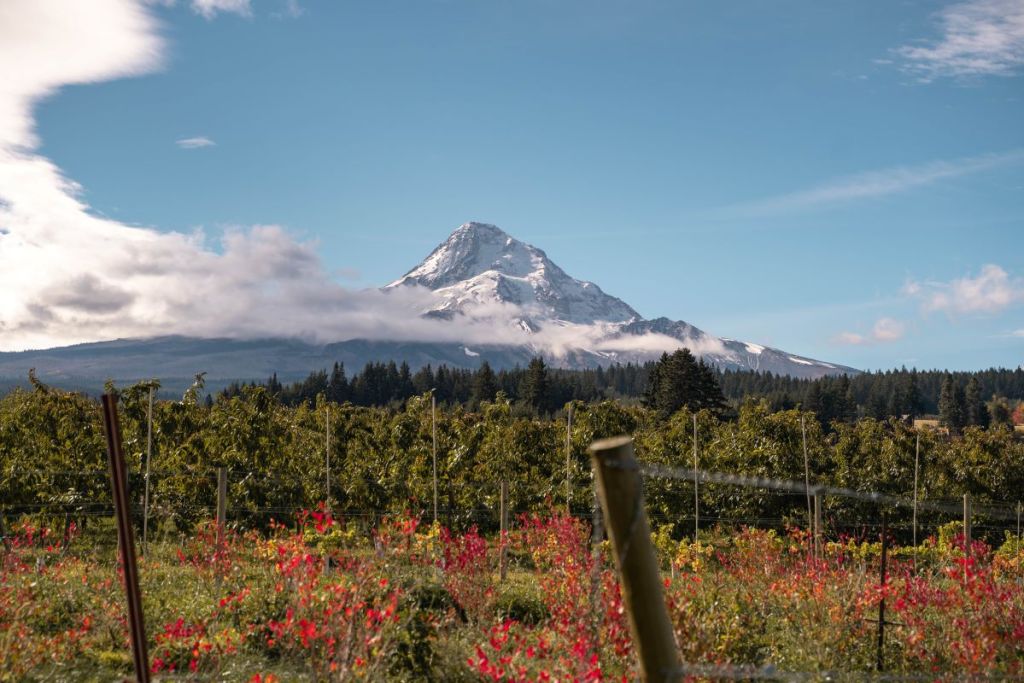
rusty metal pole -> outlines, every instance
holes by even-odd
[[[823,559],[823,541],[822,518],[823,497],[819,490],[814,496],[814,548],[815,556],[819,561]]]
[[[145,477],[145,482],[143,510],[143,531],[142,554],[145,555],[148,551],[148,527],[150,496],[150,467],[152,455],[152,418],[154,399],[154,388],[150,383],[147,419],[147,447],[144,479]]]
[[[571,477],[572,479],[571,454],[572,422],[573,420],[573,406],[571,402],[568,407],[567,416],[566,441],[566,508],[567,514],[571,514],[571,506],[572,490]]]
[[[150,673],[141,596],[139,585],[133,533],[130,516],[126,471],[117,411],[117,397],[105,393],[102,397],[102,409],[118,535],[119,547],[124,573],[124,581],[128,607],[128,619],[137,683],[150,683]]]
[[[499,521],[500,529],[499,558],[499,577],[501,582],[505,581],[507,574],[507,548],[508,526],[509,517],[508,514],[508,482],[503,480],[500,485],[500,517]]]
[[[633,450],[632,441],[628,436],[596,441],[590,447],[599,495],[604,512],[606,525],[621,580],[623,597],[643,679],[649,683],[659,683],[677,679],[679,675],[679,655],[663,592],[662,578],[650,536],[650,529],[643,502],[641,478]]]
[[[812,495],[809,480],[809,461],[807,448],[805,418],[801,414],[801,427],[803,450],[803,454],[805,474],[805,485],[807,501],[808,519],[809,530],[813,535],[814,523],[814,517],[812,509]]]
[[[967,581],[968,571],[968,566],[972,553],[972,511],[970,494],[965,493],[963,497],[963,532],[964,554],[965,560],[964,564],[963,577],[965,582]]]
[[[885,597],[887,566],[887,531],[886,514],[884,509],[881,514],[881,546],[880,569],[880,583],[882,594],[879,604],[877,644],[877,661],[876,663],[877,671],[882,672],[884,669],[884,639],[885,617]]]

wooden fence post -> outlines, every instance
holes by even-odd
[[[150,673],[141,596],[139,589],[138,575],[127,487],[127,475],[123,453],[117,410],[117,396],[105,393],[102,397],[102,409],[116,520],[120,553],[124,574],[124,582],[127,600],[130,636],[137,683],[150,683]]]
[[[505,581],[507,570],[507,545],[508,523],[508,482],[503,480],[500,486],[500,534],[499,557],[499,577],[501,582]]]
[[[622,583],[622,594],[643,678],[650,683],[674,680],[679,677],[679,657],[663,593],[661,573],[650,537],[650,528],[644,507],[641,480],[630,437],[617,437],[595,442],[590,446],[599,499],[604,510],[605,523]]]

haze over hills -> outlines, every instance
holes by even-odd
[[[385,298],[416,306],[420,319],[434,321],[430,331],[443,330],[441,339],[351,338],[330,343],[278,338],[235,339],[164,336],[147,339],[106,341],[44,350],[0,353],[0,377],[10,382],[23,381],[29,368],[35,367],[42,381],[75,388],[98,389],[107,377],[121,383],[158,376],[168,389],[184,388],[198,371],[205,371],[211,389],[236,380],[264,379],[275,372],[282,381],[292,381],[339,361],[354,370],[372,361],[407,361],[414,370],[426,364],[476,368],[485,359],[495,368],[524,365],[533,357],[542,354],[550,365],[569,368],[648,361],[683,345],[708,362],[724,369],[751,369],[808,378],[859,371],[748,342],[713,336],[686,322],[664,318],[646,319],[625,302],[604,292],[598,285],[571,277],[536,247],[515,239],[494,225],[472,222],[460,226],[420,264],[381,290]]]

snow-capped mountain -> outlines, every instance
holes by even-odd
[[[438,303],[426,312],[432,315],[447,317],[498,302],[522,307],[529,317],[526,322],[532,327],[536,318],[586,324],[598,322],[629,322],[642,319],[636,311],[618,298],[606,294],[596,284],[572,278],[550,260],[542,250],[513,238],[495,225],[471,222],[459,227],[420,264],[385,288],[419,285],[436,291]]]
[[[543,250],[515,239],[493,224],[471,222],[461,225],[421,263],[384,289],[418,285],[434,291],[433,303],[422,314],[447,319],[487,317],[495,306],[513,306],[522,314],[514,316],[511,323],[535,334],[551,327],[587,326],[576,347],[561,338],[560,358],[553,359],[556,364],[587,365],[650,360],[674,345],[685,345],[708,362],[723,368],[757,370],[803,377],[858,372],[852,368],[819,361],[758,344],[716,337],[686,322],[660,318],[648,320],[623,301],[602,291],[595,283],[574,279],[549,259]],[[544,344],[539,341],[533,345],[536,352],[544,353]],[[644,340],[661,341],[655,344],[644,344]]]
[[[651,360],[682,345],[720,368],[756,370],[807,378],[859,372],[851,368],[820,361],[754,343],[716,337],[686,322],[664,318],[646,319],[621,300],[602,291],[596,284],[571,278],[539,249],[514,239],[495,226],[481,223],[464,223],[417,267],[382,289],[415,307],[401,309],[403,316],[418,310],[428,324],[414,328],[428,332],[393,338],[385,331],[369,337],[346,336],[338,339],[268,338],[204,338],[173,336],[95,342],[46,350],[0,353],[0,389],[24,383],[28,369],[34,367],[44,380],[72,388],[99,391],[108,377],[125,384],[159,374],[166,390],[181,390],[190,385],[196,372],[207,371],[208,387],[213,391],[233,381],[263,380],[274,372],[283,382],[298,381],[312,371],[341,361],[352,371],[370,362],[406,361],[414,370],[425,365],[477,368],[485,360],[495,369],[526,365],[533,356],[542,355],[551,366],[574,368]]]

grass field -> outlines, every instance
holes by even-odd
[[[164,680],[288,681],[293,680],[634,680],[637,669],[617,581],[605,546],[594,560],[587,524],[568,516],[520,517],[507,540],[511,571],[503,583],[496,572],[500,541],[473,532],[453,534],[408,515],[386,520],[370,534],[316,512],[260,532],[230,532],[220,552],[213,525],[151,546],[140,567],[152,670]],[[808,561],[806,538],[798,529],[786,534],[749,529],[711,531],[698,544],[674,541],[666,528],[653,536],[664,566],[667,600],[684,660],[696,664],[773,666],[779,671],[869,672],[875,667],[878,602],[885,597],[889,621],[884,654],[887,672],[1020,674],[1024,669],[1024,595],[1021,553],[1012,538],[996,550],[977,542],[966,559],[954,525],[914,549],[893,548],[888,585],[878,585],[878,544],[831,541],[819,562]],[[84,533],[73,529],[69,539],[23,522],[14,526],[0,581],[0,680],[111,680],[131,672],[124,604],[109,520],[95,520]]]

